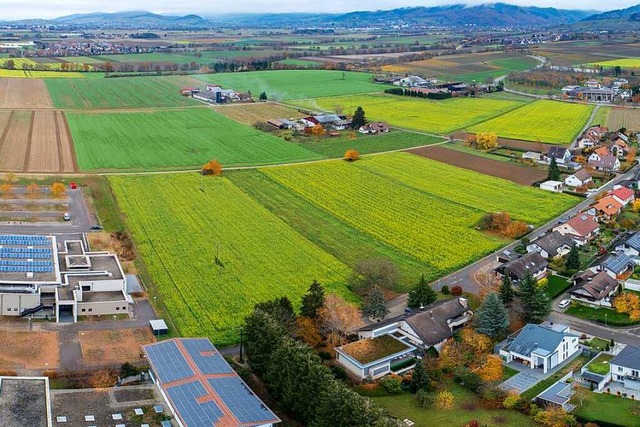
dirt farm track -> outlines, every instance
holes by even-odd
[[[441,147],[433,146],[407,150],[409,152],[417,155],[444,163],[509,180],[522,185],[531,185],[535,182],[542,180],[546,177],[546,173],[540,170],[485,158]]]
[[[0,111],[0,170],[16,172],[73,172],[77,170],[77,166],[73,149],[69,128],[63,112],[51,110],[40,110],[36,111],[20,110],[10,111]]]

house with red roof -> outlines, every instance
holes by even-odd
[[[623,186],[617,185],[609,194],[625,207],[630,203],[631,203],[635,200],[635,196],[634,191],[628,188]]]
[[[616,217],[622,210],[623,206],[613,195],[609,194],[598,201],[593,207],[596,211],[600,219],[605,221],[609,221]]]
[[[600,225],[597,220],[596,216],[584,212],[575,216],[566,222],[555,227],[553,230],[558,232],[564,236],[569,236],[579,247],[587,243],[596,237],[600,232]]]

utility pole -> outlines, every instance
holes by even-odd
[[[240,363],[244,363],[243,352],[243,328],[241,325],[240,330],[240,350],[239,361]]]

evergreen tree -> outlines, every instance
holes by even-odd
[[[374,318],[384,318],[389,312],[386,306],[385,302],[384,293],[380,287],[376,285],[377,286],[373,286],[368,294],[365,298],[362,309],[364,316]]]
[[[504,304],[497,294],[493,292],[487,295],[484,300],[483,303],[477,311],[475,317],[476,331],[495,339],[501,335],[509,326],[509,314]]]
[[[301,315],[313,319],[317,317],[318,310],[323,307],[324,303],[324,299],[325,291],[322,285],[314,279],[307,292],[302,299],[302,304],[300,312]]]
[[[501,285],[499,289],[499,294],[500,298],[505,305],[509,305],[513,301],[515,294],[512,286],[509,272],[505,270],[505,273]]]
[[[296,327],[296,315],[291,302],[287,297],[282,297],[256,304],[255,308],[264,311],[269,314],[285,328],[290,333],[294,331]]]
[[[358,129],[366,124],[366,119],[365,112],[361,106],[358,106],[354,113],[353,117],[352,118],[352,123],[351,125],[353,129]]]
[[[565,269],[568,271],[575,272],[581,269],[579,254],[578,249],[576,244],[574,243],[571,248],[570,252],[568,253],[565,264]]]
[[[520,285],[520,297],[523,307],[523,317],[526,322],[535,323],[539,323],[543,321],[546,316],[551,312],[551,303],[543,289],[538,286],[535,279],[534,279],[529,272],[526,277],[522,281]]]
[[[409,293],[408,298],[408,307],[413,309],[417,309],[421,306],[425,306],[429,305],[433,303],[437,300],[437,294],[425,279],[424,274],[422,274],[418,282],[414,287]]]
[[[423,360],[417,360],[415,367],[414,367],[411,379],[411,392],[415,393],[421,390],[429,391],[429,386],[430,378],[428,373],[425,368]]]
[[[263,101],[267,101],[268,98],[266,92],[263,91],[259,96],[259,100]]]
[[[259,309],[254,309],[253,313],[245,319],[244,338],[245,336],[245,350],[251,370],[259,376],[265,374],[270,364],[270,357],[273,351],[279,348],[280,344],[288,337],[286,329],[268,313]]]
[[[556,157],[552,157],[549,167],[548,176],[548,180],[557,181],[561,180],[560,179],[560,171],[556,161]]]

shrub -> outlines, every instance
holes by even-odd
[[[330,369],[332,373],[337,380],[347,380],[348,378],[346,370],[343,367],[339,366],[331,366]]]
[[[350,149],[346,151],[344,157],[345,160],[351,162],[359,160],[359,153],[358,151],[353,149]]]
[[[402,390],[402,382],[400,378],[395,376],[386,376],[380,380],[381,384],[386,391],[391,394],[399,394]]]
[[[441,290],[442,294],[447,295],[450,293],[449,288],[447,285],[444,285]]]
[[[209,175],[218,176],[222,174],[222,167],[220,163],[216,160],[211,160],[203,166],[202,170],[202,174],[205,175]]]
[[[509,394],[505,399],[503,402],[503,407],[506,409],[514,409],[517,407],[521,400],[519,395],[515,394]]]
[[[462,386],[467,389],[475,393],[477,393],[482,386],[483,382],[480,376],[476,373],[465,368],[456,372],[454,379]]]
[[[448,410],[453,408],[454,400],[454,395],[449,391],[441,391],[436,395],[436,399],[435,403],[438,408],[444,410]]]
[[[132,376],[139,375],[141,371],[140,370],[140,369],[128,362],[127,362],[123,364],[122,363],[120,370],[120,374],[119,374],[121,378],[124,378]]]
[[[320,351],[318,354],[321,359],[324,360],[329,360],[331,359],[331,355],[329,352],[325,351]]]
[[[462,291],[463,291],[461,287],[457,285],[451,288],[451,294],[455,296],[459,296],[462,295]]]

